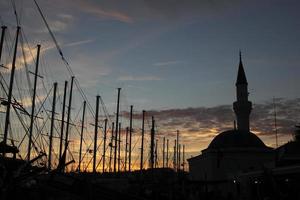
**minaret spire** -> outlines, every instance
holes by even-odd
[[[252,108],[252,104],[248,99],[248,84],[245,73],[242,61],[241,50],[239,53],[239,62],[238,73],[236,83],[236,96],[237,100],[234,102],[233,107],[237,120],[237,130],[245,132],[249,132],[250,131],[249,124],[249,118]]]
[[[241,84],[246,84],[246,85],[248,84],[247,81],[243,65],[242,60],[241,50],[240,52],[239,50],[239,63],[238,74],[236,82],[236,85]]]

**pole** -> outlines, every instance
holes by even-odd
[[[129,127],[126,127],[126,131],[125,144],[125,162],[124,160],[125,164],[125,170],[124,170],[126,173],[127,169],[127,159],[128,145],[128,137]]]
[[[103,162],[102,171],[104,174],[105,170],[105,162],[106,154],[105,156],[106,152],[106,146],[107,132],[107,125],[108,119],[105,119],[104,130],[104,137],[103,152]]]
[[[129,165],[128,163],[129,173],[131,170],[131,157],[132,145],[131,147],[132,143],[132,123],[133,111],[133,107],[131,104],[130,109],[130,120],[129,135]]]
[[[119,123],[119,129],[118,138],[119,136],[118,141],[118,172],[122,171],[121,170],[120,166],[121,154],[120,155],[121,147],[121,123]]]
[[[57,86],[57,82],[54,83],[53,99],[52,104],[51,123],[50,130],[49,145],[48,162],[48,169],[51,170],[51,166],[52,150],[52,145],[53,135],[54,123],[55,115],[56,99],[56,94]]]
[[[64,94],[63,98],[62,113],[61,124],[60,139],[59,154],[59,159],[61,159],[62,153],[63,138],[65,117],[65,113],[66,99],[67,89],[68,81],[65,81],[64,88]]]
[[[35,108],[36,90],[37,83],[38,71],[39,61],[40,53],[40,49],[41,45],[37,45],[37,55],[35,71],[34,78],[34,85],[32,101],[31,118],[30,122],[29,135],[29,139],[27,155],[27,160],[30,161],[31,151],[32,138],[33,130],[33,125],[35,112]]]
[[[101,96],[97,95],[96,100],[96,106],[95,121],[94,137],[94,144],[93,159],[93,173],[96,173],[96,162],[97,156],[96,158],[97,152],[97,145],[98,129],[98,122],[99,106],[99,101],[100,97]]]
[[[183,145],[183,173],[185,170],[185,145]]]
[[[175,171],[176,169],[176,146],[177,142],[175,141],[177,141],[175,138],[174,144],[174,148],[173,155],[174,153],[173,158],[173,167]]]
[[[109,172],[113,171],[112,170],[111,161],[112,163],[112,152],[113,146],[114,132],[114,122],[112,122],[111,136],[111,140],[109,145],[110,147],[109,163]]]
[[[155,157],[155,166],[154,164],[155,168],[157,168],[158,162],[158,156],[157,152],[158,144],[158,139],[156,139],[155,146],[155,155],[154,153]]]
[[[176,168],[178,172],[179,164],[179,130],[177,130],[177,136],[176,151]]]
[[[178,173],[180,171],[181,167],[181,144],[179,144],[178,149]]]
[[[13,57],[12,66],[10,80],[9,88],[7,108],[6,111],[6,118],[5,123],[4,136],[3,141],[4,145],[7,145],[7,139],[8,131],[10,120],[10,111],[11,105],[12,93],[14,78],[15,68],[16,56],[17,52],[18,40],[20,29],[19,25],[17,28],[16,37],[16,39],[14,48],[14,52]],[[5,156],[5,151],[3,154],[4,158]]]
[[[5,32],[7,28],[6,26],[1,26],[2,31],[1,35],[0,48],[0,62],[1,60],[3,47],[4,41]]]
[[[163,137],[163,154],[162,157],[163,155],[162,161],[163,159],[163,166],[161,167],[165,168],[165,137]]]
[[[81,168],[82,156],[82,147],[83,137],[84,129],[85,113],[86,105],[86,101],[83,102],[83,107],[82,120],[81,129],[80,142],[79,157],[79,161],[78,170],[80,173]]]
[[[151,134],[150,149],[150,168],[153,169],[155,163],[154,156],[154,144],[155,146],[154,141],[154,129],[155,123],[153,115],[152,117],[152,123]]]
[[[144,128],[145,114],[145,110],[143,110],[142,113],[143,113],[142,116],[142,134],[141,147],[141,151],[140,166],[140,171],[144,170],[143,169],[143,160],[144,144]]]
[[[169,139],[167,139],[167,146],[166,159],[166,166],[168,169],[169,165]]]
[[[118,88],[118,92],[117,105],[116,122],[115,135],[115,141],[114,156],[114,172],[116,172],[116,166],[117,168],[116,164],[118,163],[116,163],[117,155],[117,150],[118,142],[117,144],[118,137],[118,133],[119,129],[118,131],[119,119],[119,108],[120,96],[120,92],[121,88]]]
[[[70,93],[69,98],[68,112],[67,119],[66,129],[65,144],[65,158],[67,158],[67,154],[68,140],[69,129],[70,121],[71,114],[72,100],[72,96],[73,86],[74,78],[76,77],[72,76],[71,79]],[[65,163],[65,160],[64,161]]]

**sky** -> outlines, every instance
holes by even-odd
[[[277,105],[279,133],[281,144],[289,140],[295,124],[299,122],[300,87],[298,75],[300,71],[300,42],[299,38],[300,30],[300,2],[296,0],[265,0],[261,1],[229,0],[130,0],[123,1],[110,0],[37,0],[61,48],[84,92],[93,106],[95,102],[95,95],[100,94],[111,115],[115,112],[117,88],[122,87],[121,108],[123,112],[129,111],[129,105],[134,105],[135,112],[140,113],[143,109],[155,114],[160,132],[173,135],[177,129],[181,130],[183,140],[194,155],[206,147],[214,136],[221,131],[232,128],[234,117],[231,104],[235,101],[235,84],[239,59],[239,50],[241,50],[243,62],[249,85],[249,99],[255,104],[251,118],[252,130],[262,138],[269,145],[274,146],[274,117],[273,97]],[[69,79],[67,71],[43,22],[33,1],[10,0],[0,0],[1,24],[8,25],[12,36],[16,22],[11,3],[15,2],[22,28],[28,39],[30,48],[34,50],[36,43],[42,43],[42,62],[49,77],[48,86],[54,81],[58,81],[62,91],[64,79]],[[33,60],[27,62],[32,64]]]

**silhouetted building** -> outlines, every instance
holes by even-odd
[[[262,169],[267,163],[272,163],[274,160],[274,156],[273,149],[265,145],[254,133],[250,132],[249,118],[252,108],[252,104],[248,99],[248,84],[240,54],[240,58],[236,86],[236,100],[233,104],[233,108],[236,115],[237,125],[234,129],[222,132],[214,138],[206,149],[202,150],[202,154],[188,159],[190,172],[190,178],[194,181],[199,181],[206,184],[206,188],[209,190],[216,190],[222,193],[227,193],[234,189],[233,183],[235,178],[238,174],[250,171]]]

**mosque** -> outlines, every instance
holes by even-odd
[[[249,118],[252,108],[252,102],[248,100],[248,84],[243,65],[240,52],[240,56],[236,86],[236,100],[233,104],[233,109],[236,116],[237,126],[232,130],[228,130],[220,133],[213,139],[206,149],[204,149],[200,155],[188,159],[191,180],[208,183],[211,189],[218,187],[223,189],[227,187],[229,181],[231,183],[235,181],[235,177],[239,174],[262,169],[269,163],[274,162],[274,153],[273,149],[265,145],[261,139],[250,131]]]

